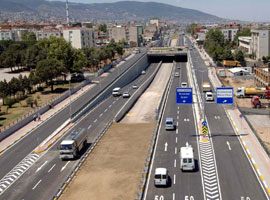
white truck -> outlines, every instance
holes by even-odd
[[[205,92],[211,92],[211,90],[212,92],[211,87],[209,82],[203,82],[202,85],[202,91]]]
[[[193,171],[195,168],[194,156],[193,151],[194,151],[192,147],[187,143],[189,142],[187,142],[185,147],[181,147],[180,152],[180,169],[183,171]]]
[[[78,128],[80,129],[76,129],[69,135],[60,143],[60,157],[62,160],[67,159],[73,159],[78,157],[80,152],[82,148],[86,146],[87,142],[87,131],[83,128]]]

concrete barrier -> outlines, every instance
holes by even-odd
[[[158,71],[159,70],[162,63],[163,62],[160,62],[157,67],[153,74],[143,83],[126,103],[122,108],[116,115],[114,120],[115,122],[119,122],[133,106],[143,93],[149,86],[151,84],[155,77]]]

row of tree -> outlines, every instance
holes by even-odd
[[[12,71],[17,68],[18,69],[28,68],[31,72],[28,78],[26,77],[19,76],[19,78],[13,78],[9,83],[5,80],[0,82],[0,97],[4,99],[11,96],[15,98],[17,93],[20,92],[24,95],[27,93],[31,93],[34,86],[38,84],[44,83],[51,86],[51,91],[53,91],[54,79],[62,75],[69,73],[77,72],[84,68],[96,69],[97,70],[101,68],[108,60],[114,60],[116,55],[117,54],[121,56],[123,55],[125,42],[123,41],[118,43],[111,41],[106,47],[101,49],[95,48],[73,49],[70,43],[61,38],[52,37],[47,39],[36,41],[33,36],[29,35],[24,41],[17,42],[9,41],[1,41],[0,46],[0,67],[8,67]]]

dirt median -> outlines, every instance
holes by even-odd
[[[142,176],[143,168],[149,145],[154,130],[155,124],[151,123],[133,124],[119,123],[117,124],[113,124],[94,150],[89,156],[79,171],[67,188],[60,199],[65,200],[73,200],[77,199],[84,200],[122,200],[133,199],[136,197],[136,193],[141,176]]]

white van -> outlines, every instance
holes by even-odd
[[[213,93],[211,92],[207,92],[206,91],[205,96],[206,101],[213,101],[214,100]]]
[[[189,142],[187,142],[185,147],[181,147],[180,150],[180,167],[182,171],[193,171],[195,168],[194,156],[193,151],[194,151],[192,147],[187,143]]]
[[[165,123],[165,129],[168,130],[174,130],[175,128],[174,122],[173,118],[169,117],[167,117]]]
[[[119,96],[121,96],[121,90],[120,92],[121,88],[119,87],[117,87],[112,90],[112,94],[114,97]]]
[[[167,186],[168,184],[168,170],[165,168],[157,168],[155,169],[154,182],[155,186]]]

